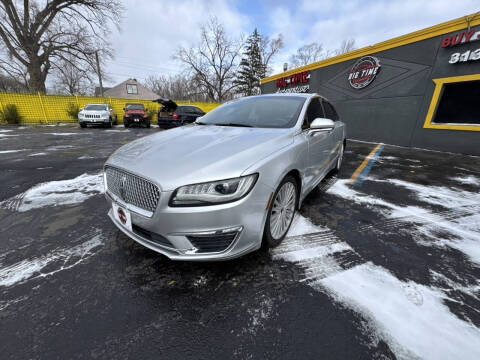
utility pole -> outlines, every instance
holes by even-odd
[[[100,66],[98,54],[98,50],[96,51],[95,52],[96,63],[98,78],[99,78],[99,82],[101,97],[105,96],[104,95],[102,80]]]

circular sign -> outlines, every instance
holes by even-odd
[[[360,89],[364,88],[373,82],[380,69],[380,65],[379,60],[375,57],[371,56],[363,57],[357,61],[349,72],[348,81],[351,86],[356,89]]]
[[[123,224],[126,224],[127,220],[127,218],[125,212],[122,210],[124,209],[118,208],[118,211],[117,209],[118,216],[120,220]]]

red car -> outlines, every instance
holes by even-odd
[[[142,125],[150,129],[150,119],[146,109],[143,104],[139,103],[127,103],[123,109],[125,111],[123,121],[125,128],[127,128],[133,125]]]

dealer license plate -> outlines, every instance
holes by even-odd
[[[115,218],[119,223],[130,231],[132,231],[131,216],[130,211],[123,207],[115,203],[112,203],[112,207],[113,213]]]

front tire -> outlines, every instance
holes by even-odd
[[[341,166],[343,161],[344,149],[344,144],[343,141],[341,147],[339,151],[339,156],[338,156],[335,169],[337,172],[340,171]]]
[[[80,123],[80,127],[82,128],[86,128],[86,124],[84,123]]]
[[[294,177],[289,175],[281,182],[274,194],[269,208],[264,231],[263,241],[266,246],[271,247],[276,247],[282,242],[291,226],[295,213],[298,201],[298,186]]]

